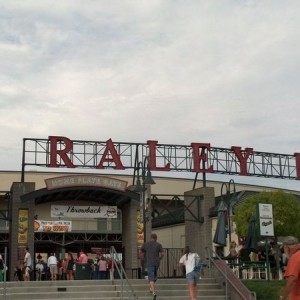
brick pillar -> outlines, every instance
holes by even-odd
[[[185,211],[185,237],[186,245],[190,246],[192,252],[196,252],[203,258],[208,257],[204,247],[212,247],[212,220],[208,217],[209,213],[209,208],[214,206],[215,200],[214,192],[214,188],[204,187],[189,191],[184,193],[184,200],[186,208]],[[200,222],[195,220],[195,216],[199,216]],[[199,196],[199,200],[195,202],[195,197]]]
[[[122,207],[122,244],[125,250],[125,255],[124,259],[126,272],[128,277],[131,278],[132,276],[132,269],[138,269],[137,248],[138,247],[137,240],[137,211],[139,208],[139,203],[137,200],[131,199],[129,203],[128,203]]]
[[[35,183],[22,183],[14,182],[11,187],[11,196],[9,206],[9,216],[11,220],[9,228],[9,262],[8,266],[9,270],[9,277],[10,281],[14,280],[14,268],[20,265],[24,258],[24,255],[21,261],[19,258],[18,253],[19,246],[28,247],[32,258],[34,264],[34,223],[35,203],[34,199],[24,202],[21,201],[20,197],[25,194],[34,191],[35,187]],[[18,243],[19,223],[19,209],[28,209],[28,236],[27,243]]]

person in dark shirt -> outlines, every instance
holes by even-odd
[[[15,267],[14,272],[14,279],[17,281],[22,281],[22,274],[23,276],[22,272],[22,269],[18,267]]]
[[[151,294],[153,295],[152,300],[156,299],[155,283],[157,280],[157,273],[160,263],[160,259],[162,259],[164,252],[161,244],[157,242],[157,235],[153,232],[150,237],[150,241],[144,243],[142,247],[141,246],[141,251],[144,255],[145,265],[147,269],[149,286]]]
[[[238,256],[242,262],[250,261],[250,254],[251,252],[248,248],[247,250],[243,244],[242,247],[239,251]]]

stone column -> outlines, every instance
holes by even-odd
[[[9,217],[11,221],[9,228],[9,262],[8,266],[9,270],[9,279],[12,281],[14,278],[14,268],[20,265],[24,258],[20,258],[20,247],[29,247],[29,251],[32,257],[32,263],[35,264],[34,249],[34,223],[35,203],[34,199],[24,202],[21,201],[21,196],[30,192],[34,191],[35,187],[35,183],[22,183],[14,182],[11,187],[11,196],[9,206]],[[21,243],[18,241],[19,225],[19,210],[21,209],[28,210],[28,222],[27,241]]]
[[[128,203],[122,207],[122,244],[124,248],[125,252],[125,257],[123,257],[124,262],[126,271],[128,278],[132,278],[132,269],[136,269],[136,273],[139,266],[138,265],[138,257],[137,259],[138,254],[137,247],[138,249],[137,238],[137,211],[139,208],[140,203],[132,198],[129,203]]]
[[[189,191],[184,193],[185,213],[185,237],[186,245],[190,246],[192,252],[197,252],[202,258],[206,258],[207,254],[204,247],[212,247],[212,220],[208,217],[209,213],[209,208],[215,205],[214,188],[204,187]],[[195,217],[199,217],[197,221]]]

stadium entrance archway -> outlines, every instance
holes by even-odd
[[[16,265],[17,260],[20,264],[23,259],[22,250],[28,246],[32,254],[45,253],[53,252],[60,256],[69,251],[77,254],[81,248],[91,254],[94,248],[105,250],[114,245],[118,252],[126,253],[126,249],[130,248],[130,255],[124,259],[127,269],[137,268],[137,211],[140,205],[139,200],[139,195],[127,189],[127,182],[112,178],[97,176],[79,175],[55,177],[46,181],[46,188],[34,191],[35,183],[13,183],[11,191],[10,216],[11,214],[10,239],[9,246],[10,278],[13,274],[12,270]],[[117,218],[95,218],[80,220],[79,218],[66,220],[62,217],[51,217],[51,205],[83,206],[117,207]],[[59,225],[64,221],[72,221],[72,229],[67,231],[51,230],[48,225],[47,230],[41,230],[37,228],[37,222],[40,226],[42,221],[52,221]],[[25,217],[20,215],[25,212]],[[147,226],[151,227],[150,221]]]

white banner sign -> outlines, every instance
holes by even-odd
[[[266,204],[260,203],[258,204],[259,214],[259,223],[260,235],[263,236],[268,236],[272,237],[274,236],[274,232],[273,213],[272,204]]]
[[[55,217],[82,218],[117,218],[117,207],[115,206],[75,206],[71,205],[67,206],[61,205],[51,205],[51,217]]]
[[[37,232],[71,232],[72,228],[72,221],[62,221],[64,220],[55,221],[35,220],[34,223],[34,231]]]

